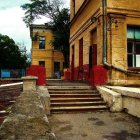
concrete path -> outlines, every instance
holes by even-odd
[[[56,135],[58,140],[140,140],[140,119],[136,118],[124,113],[120,113],[100,112],[94,112],[92,113],[70,114],[54,114],[48,117],[53,131]]]

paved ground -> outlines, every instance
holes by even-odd
[[[54,114],[50,116],[49,115],[49,120],[52,127],[53,131],[56,135],[58,140],[140,140],[140,119],[136,118],[124,113],[119,113],[101,112],[95,112],[91,113],[71,114]]]

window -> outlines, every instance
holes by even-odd
[[[128,38],[127,45],[127,55],[128,63],[128,67],[140,67],[140,28],[136,27],[128,27],[127,30],[127,40]]]
[[[42,66],[46,67],[45,66],[45,61],[39,61],[39,65]]]
[[[45,37],[41,36],[39,38],[39,49],[45,49]]]

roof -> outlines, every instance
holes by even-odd
[[[31,24],[30,27],[30,36],[32,36],[33,29],[47,29],[45,30],[49,29],[52,30],[52,28],[46,23],[44,24]]]

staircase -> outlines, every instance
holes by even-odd
[[[100,95],[96,89],[96,88],[91,87],[86,84],[81,83],[81,85],[76,83],[70,83],[68,87],[68,83],[64,84],[61,83],[60,87],[58,84],[55,86],[48,86],[49,92],[50,93],[51,113],[71,112],[88,112],[100,110],[106,110],[108,109],[106,105]]]

